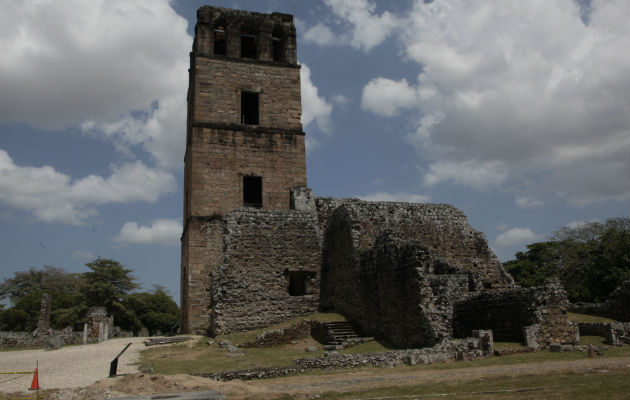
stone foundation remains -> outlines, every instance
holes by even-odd
[[[516,341],[525,343],[529,347],[536,348],[548,345],[552,343],[569,344],[576,344],[579,340],[579,334],[576,324],[567,320],[566,309],[568,302],[566,294],[558,280],[547,282],[544,286],[533,288],[516,288],[492,292],[485,292],[455,303],[453,321],[453,332],[456,337],[466,336],[467,332],[473,329],[489,329],[493,331],[495,340],[504,341]]]
[[[599,316],[616,320],[622,322],[630,322],[630,280],[624,282],[621,286],[614,290],[610,295],[608,300],[602,303],[577,303],[569,304],[568,311],[576,313]]]

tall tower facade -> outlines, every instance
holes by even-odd
[[[215,248],[220,247],[221,233],[217,231],[215,237],[208,237],[203,225],[223,217],[226,213],[244,207],[266,210],[290,210],[290,189],[306,186],[305,144],[301,121],[300,67],[297,63],[296,33],[292,15],[278,13],[266,14],[205,6],[198,10],[193,47],[190,57],[188,100],[187,139],[185,159],[184,208],[184,231],[182,237],[181,288],[181,301],[184,331],[202,331],[207,319],[208,263],[209,241],[217,241]]]

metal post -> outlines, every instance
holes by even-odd
[[[110,364],[110,370],[109,377],[112,378],[116,376],[118,363],[118,359],[127,349],[132,343],[128,343],[120,353],[114,358]]]

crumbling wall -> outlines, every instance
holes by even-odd
[[[500,341],[518,341],[526,343],[529,347],[538,347],[553,343],[574,344],[580,340],[576,324],[567,321],[566,308],[568,304],[566,293],[559,281],[555,280],[547,282],[544,286],[532,288],[516,288],[498,291],[484,292],[455,304],[453,319],[453,329],[455,337],[466,337],[473,329],[491,329],[494,334],[494,339]]]
[[[319,303],[321,251],[315,216],[307,212],[288,210],[269,211],[252,209],[240,209],[225,215],[223,226],[223,259],[220,266],[210,271],[210,291],[211,325],[210,330],[213,335],[253,329],[267,326],[316,311]]]
[[[321,303],[322,309],[334,309],[359,325],[361,329],[398,347],[417,347],[432,346],[452,336],[453,302],[485,288],[509,288],[514,283],[489,249],[482,234],[471,229],[461,211],[447,205],[369,202],[352,199],[316,199],[316,203],[320,225],[326,223],[323,248]]]
[[[577,303],[569,304],[568,309],[569,311],[583,314],[599,316],[613,319],[617,321],[630,322],[630,280],[625,281],[616,289],[610,294],[609,299],[601,303],[585,303],[581,302]]]

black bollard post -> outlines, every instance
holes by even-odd
[[[118,359],[127,349],[132,343],[128,343],[120,353],[114,358],[110,364],[110,369],[109,378],[112,378],[116,376],[118,363]]]

